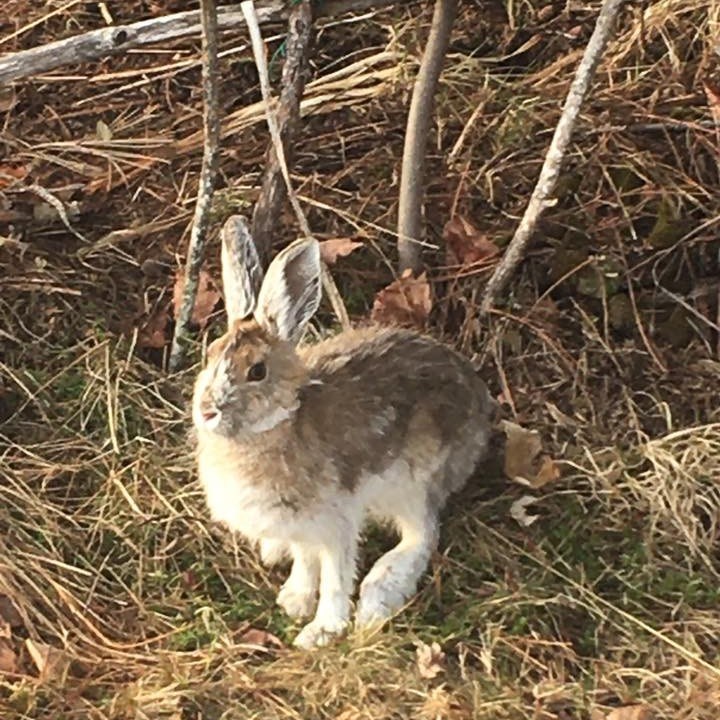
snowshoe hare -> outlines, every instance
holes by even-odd
[[[323,645],[345,630],[349,622],[360,531],[366,516],[392,521],[401,535],[400,543],[380,558],[361,582],[355,620],[358,627],[382,622],[400,609],[413,594],[438,540],[438,516],[449,494],[463,486],[487,448],[493,402],[468,360],[431,338],[405,329],[373,327],[347,331],[314,345],[295,347],[321,299],[321,267],[319,246],[316,240],[299,240],[286,247],[270,264],[264,282],[258,256],[244,220],[238,216],[231,218],[222,231],[222,275],[228,318],[228,331],[208,347],[207,364],[196,379],[192,418],[197,432],[199,473],[212,517],[260,546],[263,561],[272,563],[289,554],[293,567],[276,600],[292,618],[315,616],[300,632],[294,644],[306,648]]]

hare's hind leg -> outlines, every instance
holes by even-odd
[[[403,508],[403,512],[394,518],[401,535],[401,541],[391,550],[379,558],[361,584],[359,600],[356,616],[356,626],[361,627],[371,625],[380,624],[396,613],[416,591],[418,581],[428,566],[430,558],[437,545],[438,539],[438,521],[437,512],[430,508],[430,504],[426,501],[418,502],[415,507],[410,506]]]
[[[277,602],[291,618],[302,618],[312,616],[317,600],[320,575],[320,560],[316,549],[299,543],[291,543],[290,550],[293,560],[290,574],[278,594]]]

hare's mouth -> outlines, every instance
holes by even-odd
[[[221,413],[218,408],[210,406],[200,408],[199,416],[204,427],[209,430],[213,430],[217,428],[220,422],[221,417]]]

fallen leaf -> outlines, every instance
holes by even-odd
[[[522,485],[536,489],[560,478],[560,471],[558,466],[550,456],[542,453],[542,442],[537,431],[529,430],[509,421],[502,421],[501,426],[506,436],[504,464],[504,470],[507,477]]]
[[[708,106],[711,112],[715,125],[720,127],[720,83],[713,80],[704,80],[703,84]]]
[[[422,678],[432,679],[444,672],[445,654],[437,642],[433,642],[430,646],[424,643],[419,643],[416,648],[416,661],[419,674]]]
[[[510,516],[523,527],[528,527],[534,523],[540,516],[538,515],[529,515],[526,508],[536,502],[536,498],[528,495],[525,495],[513,502],[510,509]]]
[[[537,488],[542,487],[548,483],[557,481],[561,475],[559,467],[549,455],[542,455],[540,459],[540,465],[534,481],[532,485],[533,488]]]
[[[7,112],[15,106],[16,102],[16,96],[14,87],[11,85],[7,85],[0,89],[0,112]]]
[[[443,230],[443,236],[446,246],[461,265],[471,264],[492,258],[500,253],[500,249],[487,236],[476,228],[463,216],[456,215],[447,222]]]
[[[362,242],[353,240],[350,238],[333,238],[319,242],[321,258],[328,265],[334,265],[340,257],[346,257],[358,248],[363,246]]]
[[[239,643],[245,645],[255,646],[255,649],[280,649],[284,648],[283,642],[275,635],[265,630],[254,628],[250,628],[243,632],[239,639]]]
[[[613,710],[607,715],[606,720],[653,720],[654,714],[651,708],[646,705],[642,705],[638,704],[617,708]]]
[[[169,308],[165,305],[154,312],[139,330],[138,335],[138,346],[142,348],[159,349],[164,348],[168,341],[167,332],[170,319]]]
[[[505,457],[504,469],[507,476],[528,486],[535,473],[533,465],[542,450],[542,442],[537,431],[529,430],[509,421],[503,421],[501,425],[506,436]]]
[[[419,277],[414,277],[412,270],[406,270],[402,276],[377,293],[371,313],[371,320],[383,324],[391,324],[421,328],[425,327],[432,307],[431,290],[426,274],[422,273]]]
[[[210,274],[204,270],[200,270],[197,289],[193,311],[191,318],[192,323],[204,329],[221,295]],[[173,303],[174,317],[177,318],[182,300],[185,284],[184,273],[176,273],[173,296]]]
[[[99,140],[104,142],[108,142],[112,140],[113,134],[111,129],[103,120],[99,119],[96,124],[96,135]]]
[[[12,185],[14,180],[22,180],[29,174],[29,168],[23,164],[13,163],[0,165],[0,189],[3,189]]]
[[[34,641],[29,638],[25,640],[26,648],[30,656],[38,671],[40,680],[45,681],[61,678],[65,675],[70,663],[69,657],[61,650],[46,644]]]
[[[6,640],[2,639],[0,642],[0,675],[5,674],[14,674],[18,672],[17,655]]]
[[[23,619],[10,597],[4,594],[0,594],[0,617],[12,628],[23,627]]]

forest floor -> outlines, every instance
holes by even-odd
[[[283,571],[263,569],[252,549],[209,522],[193,465],[187,403],[197,365],[173,376],[163,370],[172,324],[174,277],[186,251],[202,151],[199,37],[55,71],[0,91],[0,718],[112,720],[358,719],[717,720],[720,709],[720,339],[718,335],[720,180],[720,0],[653,0],[626,4],[578,125],[553,206],[544,215],[531,251],[489,322],[478,321],[478,299],[495,259],[469,265],[445,249],[446,222],[460,215],[481,247],[507,245],[529,198],[570,82],[593,27],[600,2],[462,2],[438,99],[438,122],[428,142],[427,261],[433,301],[427,329],[475,358],[508,419],[537,432],[554,469],[528,487],[504,475],[501,449],[447,510],[439,552],[412,603],[383,631],[369,638],[350,637],[320,652],[302,652],[290,646],[297,629],[273,604]],[[432,12],[429,2],[407,2],[396,8],[320,22],[293,178],[316,237],[351,239],[364,244],[331,268],[353,320],[368,318],[377,292],[393,280],[396,252],[393,234],[406,108]],[[243,33],[222,35],[223,133],[221,175],[199,320],[211,336],[222,330],[217,231],[226,215],[252,207],[268,141],[254,65]],[[196,7],[194,3],[169,0],[117,3],[6,0],[0,14],[0,53],[28,48],[105,25],[133,21]],[[362,562],[366,564],[393,538],[371,527]],[[266,27],[277,82],[283,26]],[[277,248],[298,233],[289,210],[278,224]],[[526,495],[533,524],[517,522],[510,510]],[[335,319],[324,306],[317,327],[331,330]],[[68,207],[69,232],[48,193]]]

